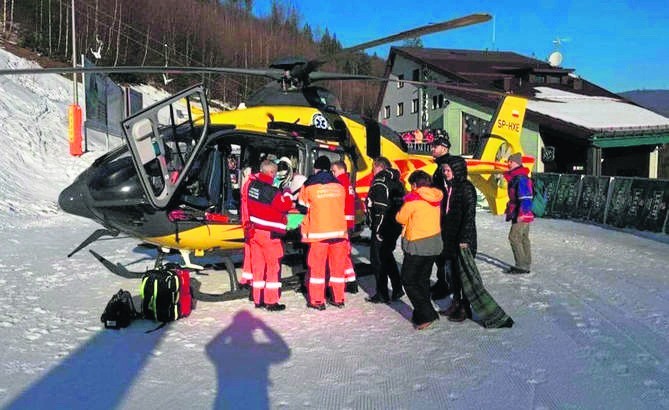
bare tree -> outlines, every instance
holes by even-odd
[[[10,20],[9,27],[9,33],[11,34],[13,30],[14,14],[14,8],[15,0],[10,0],[11,2]]]
[[[48,2],[48,55],[51,56],[52,54],[52,15],[51,4],[51,0],[47,0]]]
[[[114,66],[117,66],[118,62],[120,47],[120,41],[122,26],[122,5],[119,5],[119,13],[118,28],[116,40],[116,51],[115,55]]]
[[[59,9],[58,20],[59,24],[58,31],[57,50],[61,50],[60,49],[62,37],[62,23],[63,15],[62,11],[63,7],[63,2],[59,0]]]

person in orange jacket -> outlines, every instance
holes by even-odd
[[[345,298],[344,264],[348,254],[347,237],[347,226],[345,216],[345,189],[330,172],[331,162],[326,156],[319,156],[314,163],[315,174],[310,176],[305,182],[298,196],[298,209],[306,214],[302,223],[302,241],[310,245],[307,260],[308,269],[307,282],[307,307],[319,310],[325,310],[325,303],[326,263],[330,272],[330,286],[332,297],[329,303],[340,308],[344,308]]]
[[[345,210],[345,217],[349,233],[353,231],[355,227],[355,193],[354,188],[350,181],[350,176],[347,170],[347,166],[345,162],[340,160],[332,163],[331,170],[333,174],[342,185],[346,191]],[[351,259],[351,244],[349,239],[347,239],[348,256],[345,262],[345,278],[346,284],[345,291],[351,293],[358,293],[358,287],[355,271]]]
[[[281,282],[280,277],[281,266],[280,261],[283,256],[283,246],[281,238],[286,233],[287,213],[292,207],[293,203],[289,192],[283,193],[280,189],[272,186],[277,172],[277,165],[268,159],[260,164],[260,170],[255,179],[250,179],[246,190],[248,214],[252,233],[250,238],[253,281],[252,285],[253,299],[256,307],[272,311],[280,311],[285,309],[285,305],[279,303]]]
[[[412,189],[410,193],[405,196],[404,203],[396,215],[396,221],[403,225],[402,238],[402,247],[404,254],[401,275],[404,289],[414,308],[412,321],[416,329],[421,330],[427,328],[439,317],[431,302],[430,293],[430,279],[432,266],[437,256],[441,254],[443,247],[440,223],[440,208],[443,194],[439,189],[431,187],[432,181],[430,176],[426,172],[418,170],[413,172],[408,179]]]

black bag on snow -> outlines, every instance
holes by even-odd
[[[120,289],[110,300],[101,316],[101,320],[106,328],[118,329],[127,327],[138,315],[135,309],[131,294],[127,291]]]
[[[180,315],[179,302],[179,292],[180,280],[175,270],[164,267],[156,269],[148,270],[142,278],[140,289],[140,293],[142,300],[142,311],[144,318],[161,322],[170,322],[178,319]]]

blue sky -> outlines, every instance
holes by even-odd
[[[292,4],[299,10],[302,23],[307,22],[314,28],[327,29],[335,33],[344,47],[353,45],[430,23],[445,21],[472,13],[490,13],[496,21],[430,35],[423,37],[424,47],[474,49],[491,49],[515,52],[545,60],[555,49],[553,42],[556,38],[567,39],[559,48],[564,57],[562,67],[572,68],[585,79],[614,92],[636,89],[669,89],[669,0],[591,1],[586,0],[490,1],[435,1],[429,2],[404,0],[358,1],[348,0],[326,1],[302,0],[284,0],[283,4]],[[254,6],[256,15],[267,15],[271,0],[255,0]],[[367,51],[386,59],[390,46],[382,46]]]

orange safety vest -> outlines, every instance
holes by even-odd
[[[323,171],[310,177],[305,183],[298,196],[298,204],[308,209],[302,224],[302,242],[315,242],[330,239],[347,238],[347,223],[345,217],[345,209],[346,189],[329,172]]]

